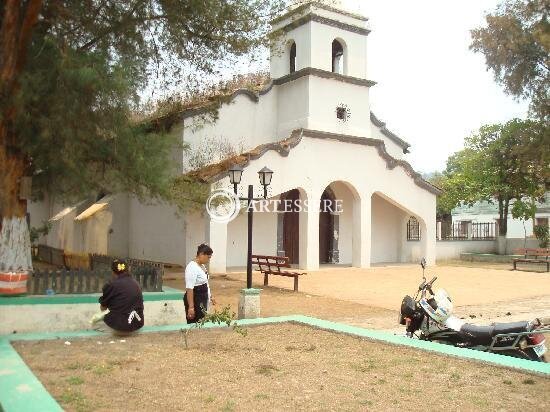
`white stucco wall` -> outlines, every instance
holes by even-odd
[[[207,225],[207,218],[205,218],[205,212],[193,212],[185,215],[184,221],[185,231],[185,256],[182,263],[185,265],[195,258],[198,245],[205,243],[209,243]],[[218,251],[214,251],[215,255]]]
[[[35,202],[29,201],[27,203],[27,211],[30,216],[30,226],[38,228],[42,226],[44,222],[51,218],[50,203],[47,196],[44,200]]]
[[[328,79],[312,76],[311,75],[309,83],[309,107],[307,128],[314,130],[319,130],[348,135],[370,137],[371,129],[369,102],[369,87],[357,85],[342,82],[332,79]],[[343,122],[336,117],[336,107],[341,104],[346,105],[349,109],[351,114],[347,121]]]
[[[298,187],[303,189],[314,204],[318,204],[322,191],[333,181],[336,171],[340,181],[346,182],[353,188],[357,209],[354,203],[353,246],[355,253],[352,259],[357,265],[368,266],[371,262],[371,197],[373,193],[383,194],[385,199],[403,211],[393,216],[401,219],[405,214],[417,216],[424,226],[423,230],[422,251],[430,264],[435,263],[435,209],[436,195],[416,185],[413,180],[402,167],[389,169],[374,147],[315,138],[304,136],[300,144],[291,150],[288,156],[284,157],[271,150],[257,160],[252,160],[243,173],[241,185],[257,184],[257,171],[266,165],[274,171],[271,189],[273,194],[279,194]],[[301,240],[309,239],[307,251],[301,246],[300,266],[310,269],[318,268],[318,214],[310,213],[300,225]],[[220,184],[228,185],[229,181],[226,177]],[[311,161],[311,153],[315,153],[315,161]],[[389,242],[399,239],[396,234]],[[373,258],[379,259],[376,253]]]
[[[387,152],[393,157],[397,159],[404,159],[405,157],[403,151],[403,147],[397,144],[392,140],[386,136],[380,131],[380,127],[375,126],[371,121],[371,135],[370,137],[384,141],[386,148]],[[369,116],[370,118],[370,113]]]
[[[270,75],[273,80],[284,76],[290,73],[290,46],[294,41],[296,44],[296,58],[295,71],[311,66],[311,44],[310,27],[307,25],[302,25],[286,35],[279,38],[270,51]]]
[[[72,331],[92,330],[89,321],[94,314],[99,312],[99,303],[75,303],[73,304],[35,304],[13,305],[2,305],[0,312],[0,334],[25,333]],[[185,312],[182,300],[173,298],[157,301],[144,301],[145,326],[157,326],[183,323],[185,318]],[[17,316],[11,315],[17,312]]]
[[[276,134],[277,138],[273,141],[281,140],[288,137],[293,129],[303,128],[307,128],[308,123],[309,107],[310,101],[308,97],[310,89],[310,78],[306,76],[276,87],[277,89],[277,127]]]
[[[270,213],[258,212],[253,214],[253,247],[252,254],[276,256],[277,252],[277,213]],[[246,266],[247,248],[248,218],[246,211],[242,211],[240,215],[228,225],[227,246],[227,267],[241,267]]]
[[[401,262],[402,246],[404,235],[402,223],[405,219],[406,214],[401,210],[380,197],[373,193],[371,210],[372,212],[372,241],[371,263],[388,262]]]
[[[129,256],[129,216],[128,212],[129,204],[129,197],[124,194],[113,196],[113,200],[110,203],[109,209],[111,210],[111,221],[107,233],[107,254],[113,256],[118,256],[125,257]]]
[[[275,86],[267,93],[260,96],[258,102],[254,102],[244,95],[239,95],[229,104],[225,104],[220,108],[218,121],[214,123],[204,123],[197,117],[186,119],[183,135],[184,142],[191,147],[185,159],[210,139],[225,140],[231,143],[236,150],[248,150],[266,143],[279,141],[288,138],[293,130],[301,128],[382,140],[389,154],[396,159],[404,159],[403,148],[380,132],[380,128],[373,125],[370,119],[369,98],[369,88],[332,79],[327,79],[314,76],[304,76],[290,82]],[[344,122],[336,118],[336,107],[342,103],[350,109],[350,118]],[[189,170],[188,161],[184,159],[184,170]],[[216,158],[212,161],[222,160]]]
[[[407,241],[406,236],[406,222],[403,230],[401,262],[404,263],[410,262],[411,263],[419,263],[424,256],[422,241]]]
[[[189,170],[187,157],[199,148],[202,148],[201,143],[207,140],[226,140],[232,144],[236,151],[242,146],[246,150],[253,146],[255,133],[254,126],[256,122],[256,112],[257,104],[253,102],[246,95],[237,95],[232,102],[222,105],[219,110],[219,117],[217,121],[213,123],[205,122],[199,116],[184,120],[183,142],[189,146],[189,150],[184,158],[184,171]],[[220,161],[216,157],[213,162]]]
[[[461,253],[496,253],[496,244],[495,240],[479,241],[464,240],[466,241],[438,241],[436,246],[437,256],[437,260],[441,261],[453,259],[459,259]]]
[[[149,205],[143,204],[133,197],[129,202],[129,218],[130,226],[128,240],[129,257],[141,259],[160,261],[170,263],[175,263],[184,264],[186,256],[185,239],[185,231],[183,218],[176,213],[177,211],[175,207],[164,204],[158,204]]]
[[[298,98],[306,101],[307,91],[304,87],[296,91],[287,92],[282,85],[280,89],[275,87],[268,92],[259,96],[259,102],[252,101],[249,96],[242,94],[237,94],[230,103],[224,104],[219,108],[217,122],[204,122],[200,116],[191,117],[184,120],[183,137],[183,143],[189,146],[183,157],[183,171],[189,171],[189,157],[197,150],[204,147],[205,142],[213,141],[226,141],[230,143],[235,151],[239,152],[249,150],[262,144],[286,138],[294,128],[304,126],[297,123],[290,125],[288,130],[283,131],[281,135],[277,135],[277,98],[279,91],[285,95],[285,100],[289,99],[294,100]],[[221,160],[224,156],[213,158],[213,162]],[[308,107],[303,105],[296,101],[297,106]],[[280,110],[284,117],[286,110]],[[296,112],[291,115],[296,117]],[[283,122],[288,120],[283,118]]]

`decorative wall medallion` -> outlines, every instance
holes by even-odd
[[[344,104],[340,103],[336,108],[336,116],[339,121],[344,122],[345,122],[349,120],[351,116],[351,112],[348,106]]]

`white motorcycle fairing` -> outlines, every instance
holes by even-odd
[[[454,316],[450,316],[444,323],[445,327],[455,331],[458,332],[460,331],[462,327],[466,322]]]

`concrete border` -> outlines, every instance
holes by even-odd
[[[26,411],[54,412],[62,411],[61,407],[49,393],[11,345],[11,341],[83,338],[95,336],[105,336],[104,333],[92,331],[43,333],[0,336],[0,386],[2,390],[0,394],[0,409],[5,412]],[[480,361],[494,365],[519,370],[523,372],[540,374],[550,376],[550,364],[536,362],[500,355],[412,339],[384,332],[376,331],[300,315],[240,320],[237,322],[243,326],[248,326],[290,322],[301,324],[325,330],[337,332],[402,346],[406,346],[458,358]],[[193,327],[195,325],[179,324],[174,325],[143,327],[142,332],[157,332],[176,331]],[[205,328],[225,327],[224,325],[206,324]]]

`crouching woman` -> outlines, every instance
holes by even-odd
[[[103,293],[99,300],[101,309],[105,314],[103,318],[104,325],[100,325],[99,330],[110,331],[116,335],[128,335],[142,328],[144,324],[144,312],[143,297],[141,289],[137,281],[130,276],[127,264],[124,260],[115,259],[112,263],[111,267],[113,274],[113,278],[103,286]]]

